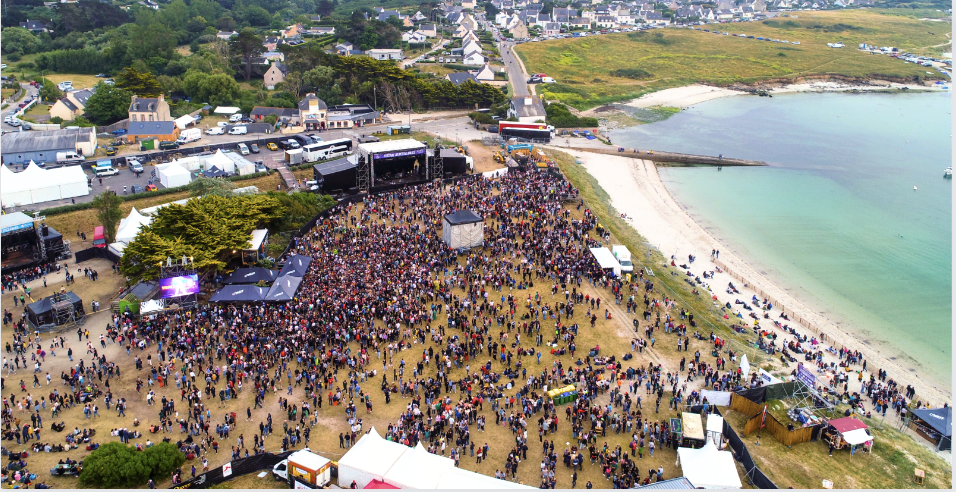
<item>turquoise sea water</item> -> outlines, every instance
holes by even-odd
[[[904,358],[933,380],[951,384],[952,362],[952,180],[943,178],[943,171],[952,161],[952,102],[950,93],[896,94],[794,94],[771,97],[729,97],[700,104],[662,122],[611,132],[615,145],[763,160],[772,166],[762,168],[661,168],[661,177],[674,198],[723,243],[776,282],[871,343],[888,347],[889,355]]]

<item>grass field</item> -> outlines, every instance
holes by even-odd
[[[545,96],[558,99],[579,109],[585,109],[604,103],[632,98],[648,92],[695,83],[726,85],[738,82],[749,83],[770,79],[790,79],[818,75],[837,75],[850,77],[906,79],[939,78],[938,73],[928,74],[925,68],[888,57],[868,54],[855,49],[859,43],[893,46],[913,52],[930,52],[949,42],[950,22],[921,21],[910,17],[882,15],[859,10],[840,12],[800,12],[794,17],[747,23],[723,24],[708,27],[731,33],[740,33],[801,42],[797,46],[676,28],[648,32],[605,35],[595,38],[581,38],[522,44],[515,49],[530,72],[545,72],[559,82],[548,86]],[[610,75],[613,70],[630,69],[635,72],[631,78]],[[843,42],[847,48],[833,50],[825,45],[832,42]]]
[[[44,74],[45,77],[51,81],[58,84],[64,81],[71,81],[74,88],[79,89],[91,88],[104,79],[98,78],[93,75],[69,74]]]
[[[894,428],[895,416],[890,412],[882,429],[877,429],[880,420],[865,419],[875,439],[872,453],[857,452],[851,456],[849,450],[836,450],[830,458],[826,444],[823,440],[798,444],[790,448],[778,442],[767,433],[763,433],[760,446],[755,446],[756,434],[742,436],[744,425],[748,419],[744,415],[727,409],[725,417],[747,446],[756,464],[780,488],[788,487],[814,489],[822,488],[822,480],[832,480],[834,488],[851,489],[901,489],[914,487],[913,477],[916,467],[926,471],[924,488],[951,488],[952,480],[949,464],[938,455],[931,452]],[[785,413],[777,418],[782,422],[789,422]],[[780,404],[778,400],[767,404]]]

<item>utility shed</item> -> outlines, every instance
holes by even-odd
[[[469,210],[461,210],[444,216],[442,236],[443,240],[449,247],[454,249],[478,247],[483,246],[484,236],[484,226],[483,219],[474,212]]]

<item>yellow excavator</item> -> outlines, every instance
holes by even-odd
[[[493,156],[494,161],[501,163],[505,163],[505,158],[500,151],[496,151]]]

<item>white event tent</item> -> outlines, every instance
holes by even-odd
[[[731,453],[727,451],[719,451],[712,441],[708,440],[702,448],[696,449],[682,447],[678,449],[678,457],[684,477],[691,481],[697,488],[714,489],[741,489],[742,485]]]
[[[533,489],[534,487],[520,484],[506,480],[497,479],[493,477],[454,467],[443,472],[437,483],[437,489],[448,490],[478,490],[501,489]]]
[[[363,488],[373,480],[383,481],[385,475],[392,467],[406,452],[410,452],[411,448],[382,438],[373,427],[370,432],[364,435],[338,462],[338,480],[341,487],[348,488],[353,480],[359,489]]]
[[[604,247],[599,248],[589,248],[592,254],[599,265],[603,270],[611,269],[616,276],[621,276],[621,266],[615,257],[608,248]]]
[[[171,188],[188,185],[191,180],[191,173],[178,164],[174,162],[159,166],[156,167],[158,176],[163,186],[167,188]]]
[[[437,489],[442,472],[454,468],[454,460],[446,457],[430,453],[419,442],[415,447],[410,449],[399,458],[385,475],[383,481],[389,484],[400,488],[415,489]]]
[[[235,173],[235,162],[224,154],[220,148],[212,155],[205,158],[205,169],[208,170],[214,166],[223,171],[229,173]]]
[[[16,173],[5,166],[0,166],[0,200],[6,206],[18,206],[89,195],[88,177],[83,171],[81,166],[66,166],[50,170],[42,169],[32,161],[22,172]]]
[[[141,214],[134,206],[128,217],[121,220],[121,221],[116,233],[116,242],[128,243],[132,241],[143,226],[151,223],[152,218]]]

